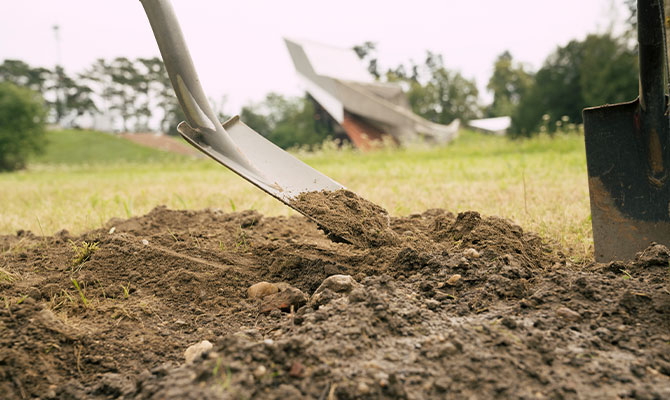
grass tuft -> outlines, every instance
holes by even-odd
[[[78,245],[72,241],[70,241],[75,254],[72,259],[72,267],[75,268],[79,267],[85,262],[90,260],[91,256],[98,250],[99,246],[99,242],[90,242],[82,241],[81,245]]]

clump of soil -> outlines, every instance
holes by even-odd
[[[0,237],[0,295],[5,301],[0,311],[0,392],[5,399],[42,398],[210,399],[257,398],[269,399],[588,398],[617,398],[658,399],[670,397],[670,251],[655,244],[630,263],[593,264],[577,269],[554,248],[507,220],[471,212],[455,215],[440,209],[403,217],[390,217],[386,228],[393,239],[352,243],[334,242],[304,217],[265,217],[253,211],[227,214],[216,210],[176,211],[160,207],[142,217],[110,221],[106,227],[74,237],[63,231],[51,237],[38,237],[28,232]],[[81,247],[82,241],[98,244],[87,261],[74,266],[72,242]],[[186,364],[184,350],[206,339],[215,345]],[[250,297],[246,289],[262,281],[269,294]]]
[[[393,243],[396,238],[389,226],[390,218],[387,211],[381,207],[363,198],[348,190],[339,190],[337,191],[314,191],[302,193],[291,201],[291,206],[314,219],[329,236],[333,240],[345,241],[363,248],[372,246],[376,247],[386,244]]]

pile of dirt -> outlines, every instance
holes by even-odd
[[[142,217],[111,221],[104,228],[75,237],[64,231],[50,237],[38,237],[26,232],[0,238],[0,294],[5,302],[0,314],[0,391],[7,398],[125,398],[129,399],[308,398],[328,399],[379,398],[670,398],[670,254],[664,246],[654,245],[630,263],[593,264],[577,269],[556,249],[507,220],[468,212],[455,215],[439,209],[396,219],[369,207],[359,212],[386,217],[361,225],[362,216],[337,214],[341,232],[362,233],[365,239],[354,243],[332,241],[317,225],[302,217],[265,217],[253,211],[227,214],[216,210],[176,211],[160,207]],[[206,339],[214,345],[186,363],[184,350]],[[268,292],[246,292],[259,281]],[[344,193],[338,193],[343,204],[352,199]]]

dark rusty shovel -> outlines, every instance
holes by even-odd
[[[666,94],[667,68],[662,0],[638,0],[638,32],[640,79],[640,96],[632,102],[584,109],[583,114],[592,221],[596,261],[629,260],[654,241],[670,247],[670,147],[669,138],[670,124]]]

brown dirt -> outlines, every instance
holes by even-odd
[[[507,220],[466,212],[456,216],[439,209],[388,221],[393,240],[368,240],[355,245],[334,242],[304,217],[266,218],[253,211],[229,214],[214,210],[176,211],[160,207],[142,217],[110,221],[106,227],[74,238],[65,231],[48,238],[21,231],[13,236],[0,236],[0,297],[0,397],[9,399],[34,398],[221,399],[253,398],[378,399],[468,398],[571,399],[621,398],[654,399],[670,398],[670,293],[668,289],[670,253],[664,246],[652,246],[631,263],[594,264],[577,269],[556,250]],[[281,291],[262,299],[248,299],[247,288],[260,281],[274,282]],[[74,245],[81,246],[82,240],[99,245],[88,261],[73,267]],[[184,362],[184,350],[204,339],[215,345],[189,365]],[[331,275],[351,275],[355,281],[340,286],[323,283]],[[312,298],[293,302],[298,290]],[[352,222],[360,224],[360,216],[351,214]]]
[[[363,198],[348,190],[305,192],[301,194],[291,202],[291,206],[314,219],[333,241],[343,241],[364,248],[391,245],[397,242],[397,237],[390,228],[390,217],[385,209]]]

